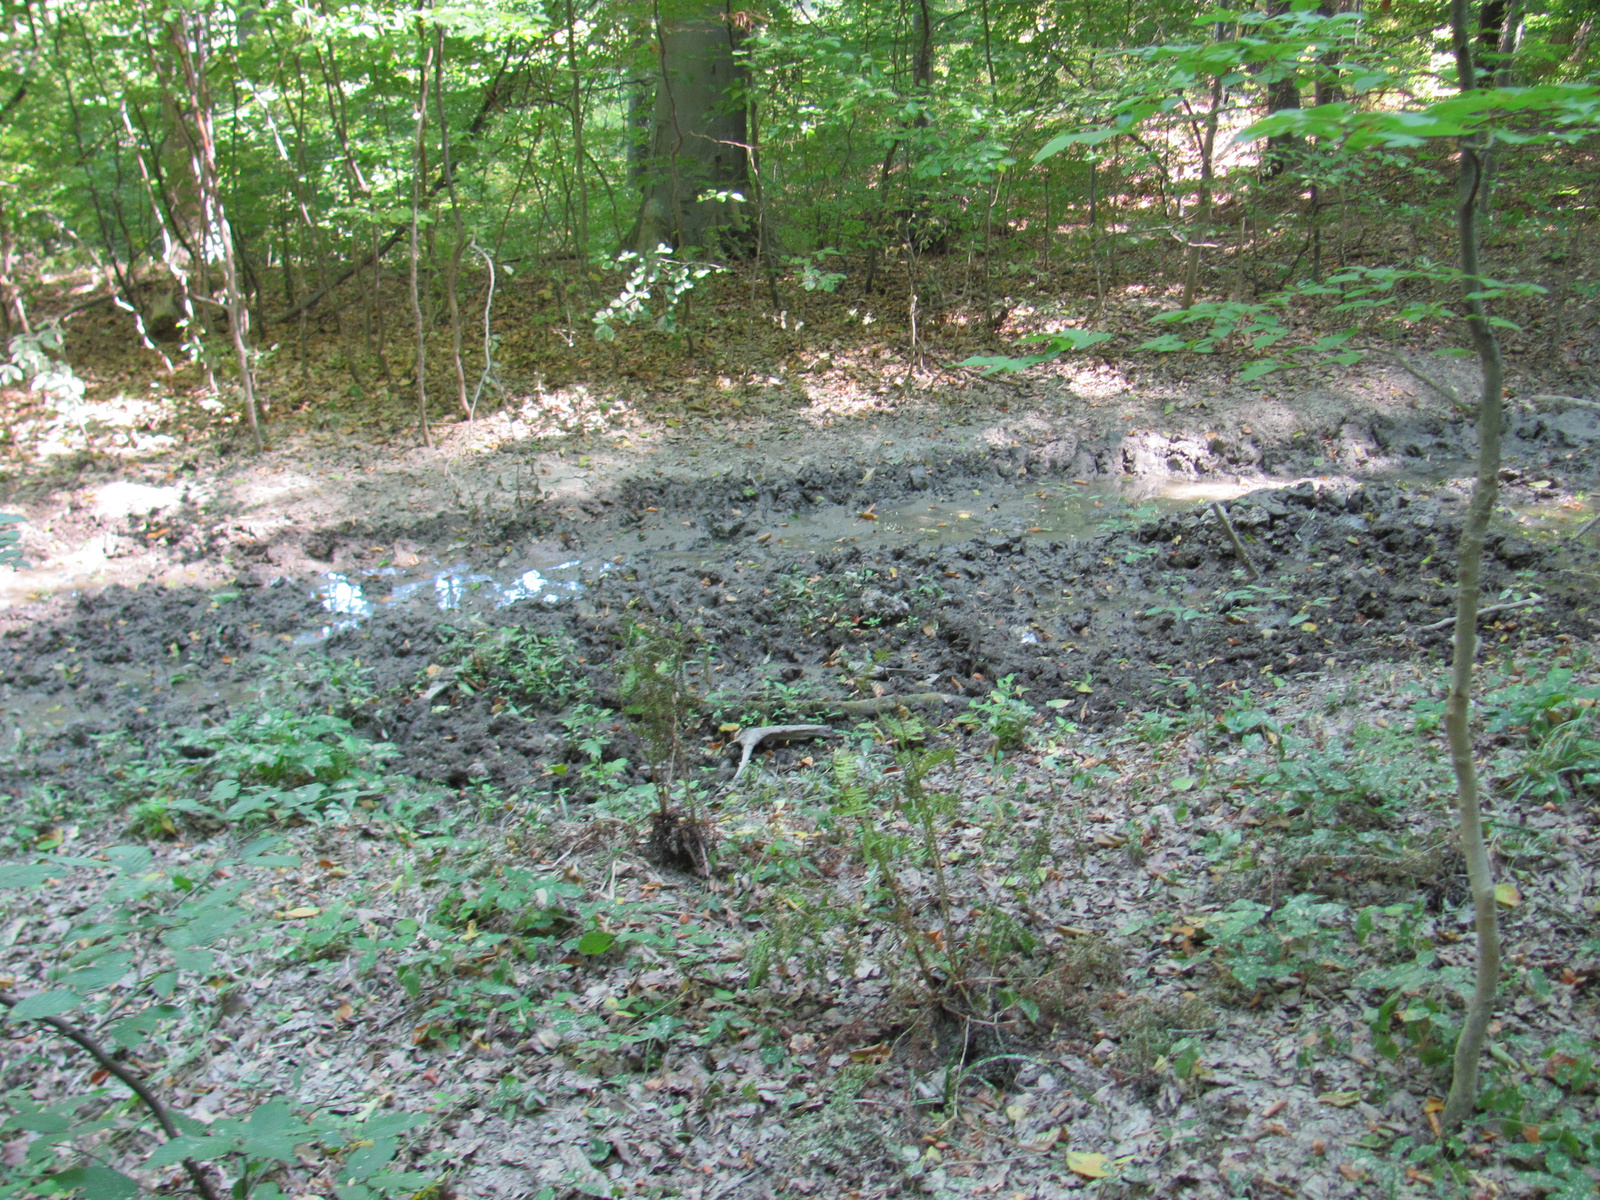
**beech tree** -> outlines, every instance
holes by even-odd
[[[740,33],[736,17],[724,0],[657,17],[655,30],[658,65],[655,102],[641,174],[643,196],[639,216],[627,241],[639,253],[649,253],[659,246],[745,249],[752,243],[753,226],[746,194],[750,183],[744,69],[737,55]]]

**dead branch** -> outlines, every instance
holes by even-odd
[[[1484,607],[1478,610],[1478,616],[1482,617],[1517,609],[1527,608],[1542,602],[1542,598],[1536,596],[1514,602]],[[1455,623],[1457,619],[1455,614],[1436,622],[1419,628],[1422,632],[1442,630]]]
[[[169,1141],[182,1136],[166,1106],[147,1084],[114,1059],[88,1034],[70,1022],[59,1016],[24,1018],[49,1026],[85,1050],[100,1066],[130,1089],[151,1112]],[[198,1193],[206,1200],[221,1200],[204,1168],[192,1158],[185,1157],[182,1162]],[[19,1003],[23,998],[0,990],[0,1004],[10,1008]]]
[[[1259,580],[1260,574],[1250,558],[1245,547],[1235,530],[1221,501],[1213,501],[1210,507],[1216,516],[1232,545],[1237,557],[1243,566],[1249,578],[1253,581]]]

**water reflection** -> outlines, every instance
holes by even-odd
[[[491,574],[473,571],[468,564],[457,564],[434,572],[430,577],[398,583],[377,604],[385,605],[410,603],[428,595],[440,611],[457,611],[476,595],[491,603],[498,610],[526,600],[553,606],[583,594],[586,588],[579,574],[585,564],[576,558],[547,568],[548,573],[532,567],[503,582]],[[337,619],[299,636],[296,644],[313,644],[341,631],[355,627],[375,612],[375,603],[367,589],[371,585],[337,571],[324,574],[311,593]],[[387,567],[361,573],[364,579],[398,575],[398,568]],[[573,572],[572,577],[558,578],[557,572]]]

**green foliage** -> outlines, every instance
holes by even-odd
[[[993,689],[987,696],[970,701],[968,721],[981,727],[993,736],[996,750],[1014,749],[1025,742],[1029,729],[1037,717],[1037,710],[1020,697],[1028,689],[1015,683],[1015,676],[1008,675],[997,680]]]
[[[17,514],[0,513],[0,567],[10,567],[14,569],[25,565],[18,545],[20,541],[20,533],[7,527],[23,522],[24,518]]]
[[[1483,700],[1489,730],[1509,744],[1506,751],[1494,759],[1494,769],[1516,801],[1544,803],[1594,795],[1600,784],[1600,687],[1577,685],[1573,669],[1534,663],[1526,681],[1489,691]]]
[[[399,753],[392,744],[365,739],[347,716],[303,708],[305,673],[292,668],[269,680],[261,699],[209,727],[180,730],[150,752],[109,739],[113,800],[129,811],[134,827],[147,837],[175,836],[182,821],[213,825],[341,821],[382,809],[404,825],[411,825],[432,802],[415,783],[385,777],[381,766]],[[328,708],[358,709],[369,694],[360,667],[326,668],[313,681],[319,703]]]
[[[232,857],[215,859],[192,877],[155,868],[147,847],[112,846],[101,859],[52,855],[0,866],[0,889],[93,896],[88,907],[78,906],[54,948],[45,947],[44,988],[0,1009],[13,1029],[57,1017],[91,1030],[103,1050],[138,1065],[151,1084],[177,1066],[184,1047],[205,1036],[215,1003],[209,982],[263,940],[264,922],[240,899],[252,885],[251,873],[299,864],[299,859],[275,853],[276,839],[256,840]],[[299,1167],[302,1148],[320,1144],[332,1154],[350,1146],[340,1179],[358,1190],[345,1200],[417,1189],[417,1175],[389,1170],[401,1134],[425,1119],[397,1112],[357,1124],[298,1110],[288,1098],[266,1098],[244,1117],[218,1119],[207,1125],[173,1112],[178,1137],[164,1135],[153,1112],[102,1071],[99,1082],[41,1107],[25,1085],[0,1094],[0,1131],[34,1133],[19,1161],[9,1156],[0,1165],[0,1197],[81,1192],[91,1200],[135,1197],[142,1190],[126,1170],[169,1167],[190,1158],[222,1168],[239,1200],[248,1197],[266,1172]],[[49,1067],[68,1042],[50,1025],[38,1025],[35,1037],[9,1039],[15,1054],[7,1065]],[[105,1138],[106,1131],[127,1129],[131,1124],[149,1133],[151,1139]],[[79,891],[86,878],[97,886]]]
[[[501,697],[519,706],[554,711],[589,695],[589,684],[574,662],[570,642],[557,635],[543,635],[530,630],[513,628],[492,632],[454,633],[441,653],[441,666],[454,662],[454,687],[468,695],[483,693]]]
[[[617,269],[628,272],[620,291],[608,304],[593,315],[595,337],[602,341],[616,341],[618,326],[647,324],[664,333],[675,335],[681,332],[681,323],[687,314],[690,295],[698,282],[721,268],[714,264],[675,257],[671,247],[661,245],[654,253],[642,255],[625,250],[617,258]]]
[[[1070,353],[1075,353],[1111,341],[1115,335],[1108,332],[1069,328],[1056,333],[1028,335],[1021,339],[1023,343],[1044,343],[1049,348],[1041,353],[1020,357],[998,356],[970,356],[958,365],[982,367],[985,375],[1001,372],[1019,372],[1039,364],[1056,360]]]
[[[348,720],[323,713],[302,713],[272,704],[238,714],[211,728],[181,731],[182,743],[165,747],[151,760],[125,763],[112,771],[119,796],[131,809],[135,824],[147,836],[176,833],[176,821],[186,818],[225,823],[344,820],[361,810],[375,810],[387,794],[377,767],[398,753],[391,744],[370,742],[357,734]]]
[[[1345,906],[1312,894],[1296,894],[1274,908],[1249,899],[1236,900],[1219,914],[1205,918],[1203,927],[1216,947],[1217,957],[1234,983],[1250,992],[1264,985],[1280,986],[1313,982],[1348,966],[1351,961],[1343,949],[1348,940],[1349,911]]]
[[[619,692],[624,702],[624,711],[638,722],[650,753],[652,772],[662,813],[668,810],[673,781],[682,777],[684,765],[683,733],[691,716],[696,710],[699,702],[688,681],[687,667],[693,638],[679,625],[668,625],[660,621],[643,619],[628,628],[620,661]]]
[[[60,356],[64,354],[64,335],[59,322],[51,321],[30,332],[21,333],[12,337],[9,344],[9,359],[0,363],[0,387],[24,382],[32,390],[44,393],[57,408],[77,419],[82,419],[77,407],[82,402],[87,385]]]

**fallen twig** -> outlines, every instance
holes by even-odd
[[[1571,534],[1569,536],[1569,540],[1575,540],[1583,536],[1600,521],[1600,514],[1596,514]]]
[[[1517,601],[1481,608],[1477,615],[1481,617],[1532,606],[1542,602],[1542,597],[1534,596]],[[1457,616],[1453,614],[1432,624],[1419,627],[1419,631],[1437,631],[1448,627],[1456,621]]]
[[[1210,506],[1230,541],[1237,556],[1251,581],[1259,580],[1260,574],[1250,558],[1241,540],[1237,534],[1223,506],[1220,501],[1214,501]]]
[[[1406,371],[1457,407],[1466,407],[1465,403],[1457,390],[1449,384],[1436,379],[1422,371],[1414,365],[1402,354],[1397,353],[1392,359]]]
[[[1600,411],[1600,402],[1577,397],[1557,394],[1535,394],[1518,398],[1518,402],[1542,412],[1558,406],[1568,408],[1577,407]]]
[[[731,741],[742,748],[740,763],[732,781],[736,784],[744,772],[755,749],[764,742],[771,740],[798,740],[834,736],[835,732],[829,725],[801,724],[753,727],[742,731]]]
[[[70,1022],[58,1016],[22,1018],[32,1020],[50,1027],[85,1050],[102,1068],[129,1088],[151,1112],[169,1141],[181,1136],[165,1105],[144,1082],[110,1056],[91,1036]],[[203,1200],[220,1200],[204,1168],[192,1158],[186,1157],[181,1161]],[[19,1003],[22,998],[8,992],[0,992],[0,1003],[9,1008]]]
[[[948,702],[954,702],[957,698],[944,693],[926,692],[895,695],[891,694],[860,700],[828,700],[813,702],[809,707],[820,713],[854,716],[874,716],[903,707],[910,708],[936,708]]]

